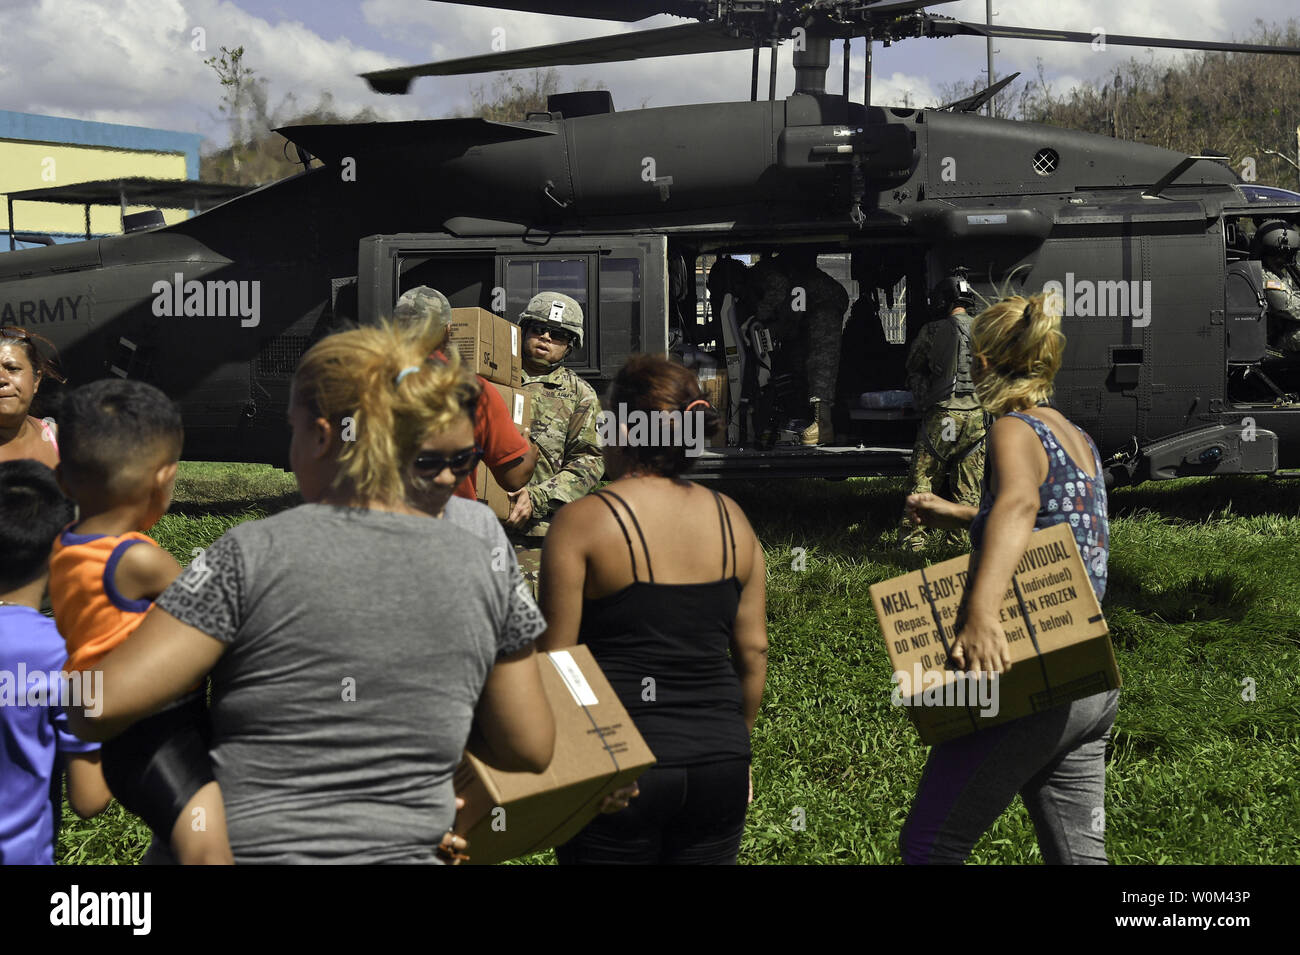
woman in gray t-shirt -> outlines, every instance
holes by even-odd
[[[555,728],[540,680],[532,641],[544,630],[540,615],[520,612],[515,581],[488,543],[451,521],[434,521],[409,503],[410,480],[437,462],[417,461],[422,442],[462,419],[477,393],[473,379],[456,366],[423,361],[440,343],[428,327],[397,329],[384,325],[329,336],[306,353],[294,378],[290,462],[307,503],[268,519],[236,526],[201,554],[162,596],[139,629],[104,661],[103,713],[76,728],[88,738],[105,739],[178,698],[212,671],[213,766],[222,790],[235,862],[437,862],[435,848],[455,818],[452,776],[474,728],[474,753],[503,769],[540,772],[549,764]]]

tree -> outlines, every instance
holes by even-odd
[[[255,71],[243,63],[244,50],[242,46],[231,50],[222,45],[220,56],[210,57],[204,61],[216,73],[223,88],[223,97],[219,109],[227,115],[231,130],[231,143],[233,147],[243,147],[250,139],[251,129],[247,115],[250,109],[264,114],[266,105],[265,79],[253,79]],[[238,174],[240,161],[237,150],[233,155],[234,170]]]
[[[243,46],[232,50],[222,47],[220,56],[205,61],[217,74],[224,89],[220,110],[228,116],[231,127],[231,144],[226,148],[208,153],[201,158],[200,179],[242,185],[262,185],[294,174],[298,165],[289,158],[286,140],[271,130],[275,126],[375,122],[382,118],[368,107],[349,117],[337,113],[332,94],[327,90],[322,93],[315,107],[301,112],[295,94],[289,93],[273,111],[269,106],[265,79],[253,77],[256,71],[245,65]]]
[[[546,112],[548,97],[559,91],[559,73],[554,67],[543,70],[533,70],[531,77],[525,76],[522,80],[517,73],[500,73],[494,79],[489,93],[485,85],[481,84],[471,89],[471,115],[488,120],[500,122],[519,122],[524,120],[530,112]],[[583,79],[574,89],[578,90],[605,89],[604,83],[593,84]]]
[[[1300,58],[1261,54],[1203,52],[1188,54],[1171,67],[1157,64],[1152,55],[1143,61],[1132,57],[1105,80],[1086,82],[1062,95],[1056,96],[1044,76],[1040,60],[1037,78],[1022,78],[996,97],[997,115],[1148,143],[1192,155],[1214,149],[1227,154],[1238,173],[1253,166],[1258,181],[1294,187],[1297,171],[1278,157],[1265,154],[1265,149],[1296,156],[1296,128],[1300,121]],[[1292,47],[1300,46],[1300,23],[1292,19],[1283,28],[1258,22],[1249,42]],[[943,103],[959,99],[983,88],[982,79],[966,84],[951,85],[942,89]]]

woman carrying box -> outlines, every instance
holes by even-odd
[[[738,505],[682,477],[691,462],[683,440],[632,444],[645,430],[634,424],[604,451],[610,486],[564,506],[551,526],[542,555],[541,605],[548,625],[538,645],[549,652],[584,642],[589,648],[658,762],[637,781],[641,792],[623,812],[599,817],[556,853],[561,864],[730,864],[736,862],[750,794],[750,740],[766,679],[765,565],[762,548]],[[608,406],[621,423],[657,413],[679,413],[674,438],[685,439],[684,417],[695,414],[699,438],[718,428],[719,418],[703,398],[695,373],[658,356],[633,356],[615,379]]]
[[[306,505],[229,529],[162,594],[137,631],[104,659],[101,714],[71,714],[73,729],[84,738],[107,739],[175,699],[212,671],[213,764],[225,803],[231,847],[236,863],[439,863],[439,841],[458,849],[465,845],[445,837],[456,815],[452,777],[472,732],[474,752],[494,767],[511,771],[543,772],[551,759],[555,728],[533,649],[543,625],[536,615],[514,613],[515,581],[499,567],[489,545],[451,520],[435,520],[410,502],[414,475],[435,476],[454,487],[455,472],[473,464],[472,413],[479,394],[472,377],[456,364],[427,360],[440,338],[432,326],[384,327],[346,331],[320,340],[303,356],[294,378],[290,402],[290,461]],[[427,440],[455,428],[450,450],[426,451]]]
[[[950,652],[954,665],[971,672],[1002,672],[1010,669],[1010,655],[997,610],[1033,531],[1069,522],[1099,602],[1105,594],[1109,540],[1105,483],[1099,453],[1087,434],[1046,403],[1065,348],[1059,315],[1044,296],[1006,298],[979,314],[973,324],[976,393],[985,409],[997,419],[989,433],[989,456],[979,509],[948,502],[932,494],[911,495],[906,506],[915,523],[941,528],[971,527],[972,575],[966,610]],[[1044,860],[1049,864],[1105,864],[1104,831],[1105,746],[1119,706],[1117,688],[932,747],[899,844],[908,864],[964,863],[977,841],[1019,793],[1033,821]]]

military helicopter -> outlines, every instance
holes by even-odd
[[[865,408],[858,396],[899,387],[902,343],[887,341],[880,324],[886,311],[905,316],[909,340],[927,315],[926,289],[959,267],[989,299],[1006,287],[1035,292],[1055,282],[1064,298],[1067,351],[1054,403],[1097,440],[1112,483],[1300,468],[1300,360],[1268,352],[1263,270],[1249,238],[1266,220],[1300,220],[1300,194],[1243,184],[1221,157],[1196,155],[975,113],[1011,79],[939,110],[870,106],[870,54],[865,105],[826,90],[833,41],[844,41],[843,91],[850,90],[849,43],[969,36],[1092,42],[1094,35],[967,23],[928,12],[948,0],[460,0],[460,4],[631,22],[666,13],[693,20],[683,25],[366,74],[376,91],[400,94],[417,77],[751,49],[750,101],[619,111],[604,90],[560,94],[522,123],[474,119],[299,127],[278,130],[298,148],[304,171],[177,224],[116,238],[0,255],[0,315],[39,318],[76,296],[80,308],[38,328],[60,346],[73,383],[113,374],[152,381],[182,402],[189,459],[285,462],[288,385],[299,355],[317,338],[347,321],[377,321],[407,288],[426,283],[443,291],[455,306],[476,306],[514,317],[536,290],[564,290],[584,304],[587,335],[568,363],[599,391],[634,351],[666,352],[721,368],[757,358],[751,338],[694,320],[701,295],[688,276],[703,258],[790,250],[840,257],[859,293],[843,338],[835,442],[814,448],[771,446],[752,417],[762,398],[749,378],[732,378],[729,438],[696,461],[700,477],[892,475],[906,469],[917,419],[901,408]],[[1111,35],[1108,43],[1300,55],[1300,49]],[[776,98],[776,58],[783,42],[794,45],[795,91]],[[760,51],[770,51],[768,98],[760,100]]]

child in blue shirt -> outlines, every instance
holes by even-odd
[[[69,804],[79,816],[86,819],[104,810],[111,797],[99,766],[99,744],[82,742],[68,731],[64,703],[70,700],[92,711],[98,703],[97,687],[83,682],[72,693],[59,677],[67,651],[54,622],[38,611],[49,577],[48,560],[59,530],[73,519],[73,506],[61,493],[51,470],[33,459],[0,463],[0,864],[52,864],[62,798],[62,773],[67,770]]]

